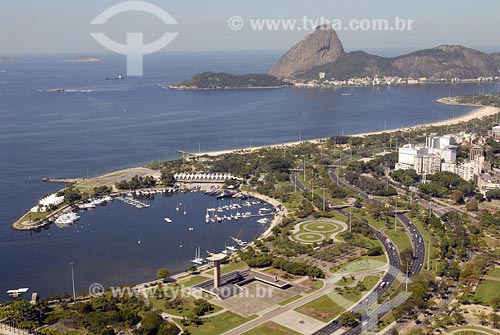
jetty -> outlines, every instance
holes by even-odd
[[[127,197],[118,196],[116,199],[139,209],[147,208],[151,206],[150,205],[142,202],[131,197]]]
[[[85,180],[86,179],[80,178],[44,178],[40,180],[44,182],[58,183],[73,184],[81,182]]]

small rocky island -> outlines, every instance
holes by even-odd
[[[10,57],[0,57],[0,62],[12,62],[17,61],[17,59]]]
[[[248,89],[271,88],[280,88],[292,85],[271,75],[265,74],[232,74],[221,72],[204,72],[196,75],[189,80],[176,84],[168,86],[170,89],[187,90],[204,90],[227,89]]]
[[[67,62],[98,62],[102,60],[96,57],[86,56],[82,56],[74,59],[70,59],[64,60]]]

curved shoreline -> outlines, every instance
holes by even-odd
[[[440,121],[416,125],[404,128],[391,129],[380,131],[347,135],[345,136],[360,137],[388,133],[392,133],[396,131],[408,131],[430,127],[452,125],[473,120],[482,118],[500,113],[500,108],[489,106],[457,103],[450,98],[441,98],[434,100],[439,103],[449,105],[455,105],[477,107],[464,115],[457,118],[447,119]],[[250,152],[266,148],[284,148],[298,145],[306,143],[312,143],[317,144],[326,140],[331,137],[321,138],[274,144],[251,147],[211,151],[196,153],[186,153],[194,157],[207,156],[217,156],[232,153],[241,153]],[[12,228],[18,230],[31,230],[38,229],[46,224],[41,223],[37,225],[29,225],[22,227],[22,220],[30,213],[28,211],[12,225]],[[97,179],[116,174],[120,172],[125,172],[138,169],[144,169],[137,167],[127,169],[123,169],[118,171],[110,172],[92,179]],[[271,227],[264,235],[264,239],[269,234],[272,229]]]
[[[500,108],[490,106],[456,103],[448,98],[442,98],[434,100],[438,103],[454,106],[462,106],[477,107],[462,116],[455,118],[448,119],[401,128],[397,128],[363,133],[345,135],[345,136],[358,137],[363,137],[387,133],[392,133],[398,131],[408,131],[430,127],[447,126],[482,118],[500,113]],[[327,140],[332,136],[327,137],[305,140],[274,144],[251,147],[232,149],[208,151],[197,153],[192,153],[193,156],[202,156],[206,155],[211,156],[217,156],[231,153],[244,152],[250,152],[266,148],[275,148],[295,146],[306,143],[318,143]]]

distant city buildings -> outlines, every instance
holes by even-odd
[[[500,172],[492,170],[490,162],[486,161],[484,154],[485,150],[484,145],[487,139],[472,133],[461,132],[456,134],[436,137],[427,137],[424,145],[420,145],[409,143],[404,145],[398,149],[398,161],[395,167],[396,170],[406,170],[411,169],[415,170],[417,174],[423,176],[423,182],[426,182],[426,175],[447,171],[458,174],[463,180],[475,182],[483,196],[487,191],[500,188]],[[457,162],[457,152],[459,145],[470,145],[476,143],[471,146],[468,159]],[[494,126],[492,129],[492,137],[500,142],[500,126]]]
[[[467,79],[451,78],[453,79],[442,79],[430,81],[429,78],[424,77],[416,78],[409,77],[409,78],[394,76],[355,77],[342,80],[333,78],[326,78],[325,72],[318,72],[318,79],[306,81],[302,80],[292,80],[291,83],[298,87],[331,87],[354,86],[369,86],[392,85],[409,85],[416,84],[439,83],[448,82],[457,83],[488,82],[499,81],[500,77],[482,77]]]
[[[398,162],[395,169],[397,170],[402,169],[404,170],[413,169],[420,175],[433,174],[442,171],[442,162],[445,163],[448,169],[454,169],[456,161],[457,148],[454,137],[447,135],[448,136],[434,137],[427,138],[425,146],[420,146],[413,144],[406,144],[399,148]]]

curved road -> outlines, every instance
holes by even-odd
[[[382,279],[378,287],[371,292],[350,310],[355,311],[366,311],[371,306],[375,305],[378,301],[378,297],[383,295],[395,281],[400,271],[400,258],[394,245],[387,239],[384,240],[381,233],[377,230],[370,226],[374,232],[375,235],[385,247],[390,266],[389,270]],[[319,330],[313,333],[314,335],[325,334],[331,334],[342,328],[340,324],[336,319]],[[297,187],[304,191],[309,191],[307,187],[301,183],[298,179],[294,177]],[[344,333],[347,334],[359,334],[362,327],[355,327]],[[350,213],[343,209],[335,209],[344,216],[349,217]],[[379,314],[377,307],[372,314],[375,313]],[[327,200],[326,200],[327,204],[334,206]]]
[[[422,235],[417,228],[410,219],[400,212],[396,214],[398,220],[402,222],[411,240],[413,245],[414,255],[414,260],[410,269],[410,275],[418,274],[422,270],[425,259],[425,243]],[[385,203],[370,196],[369,195],[353,186],[346,184],[339,179],[336,174],[336,168],[332,168],[330,172],[330,176],[338,185],[346,188],[350,188],[357,192],[359,196],[371,202],[375,203],[379,205],[385,205]],[[393,206],[392,209],[396,210]]]
[[[367,311],[371,306],[375,306],[379,297],[385,293],[393,283],[400,272],[400,257],[394,245],[388,239],[384,239],[379,231],[370,226],[374,231],[374,233],[384,246],[389,259],[390,269],[382,279],[381,284],[354,307],[350,311],[359,312]],[[414,253],[414,259],[411,267],[409,271],[410,276],[421,272],[425,258],[425,243],[421,234],[414,224],[403,214],[396,213],[397,218],[404,224],[406,230],[412,241]],[[342,334],[349,335],[360,334],[369,321],[371,327],[377,326],[376,319],[388,312],[393,308],[389,304],[378,305],[369,313],[371,317],[357,326],[346,331]],[[350,188],[356,191],[358,195],[371,202],[386,205],[378,200],[356,188],[346,184],[336,177],[336,168],[332,168],[329,173],[331,178],[341,187]],[[338,320],[334,320],[319,330],[313,333],[314,335],[327,334],[331,334],[342,328]],[[292,180],[296,183],[298,188],[304,191],[309,191],[298,179],[294,173]],[[351,214],[343,209],[335,209],[344,216],[349,217]],[[329,206],[334,206],[330,202],[326,200]]]

